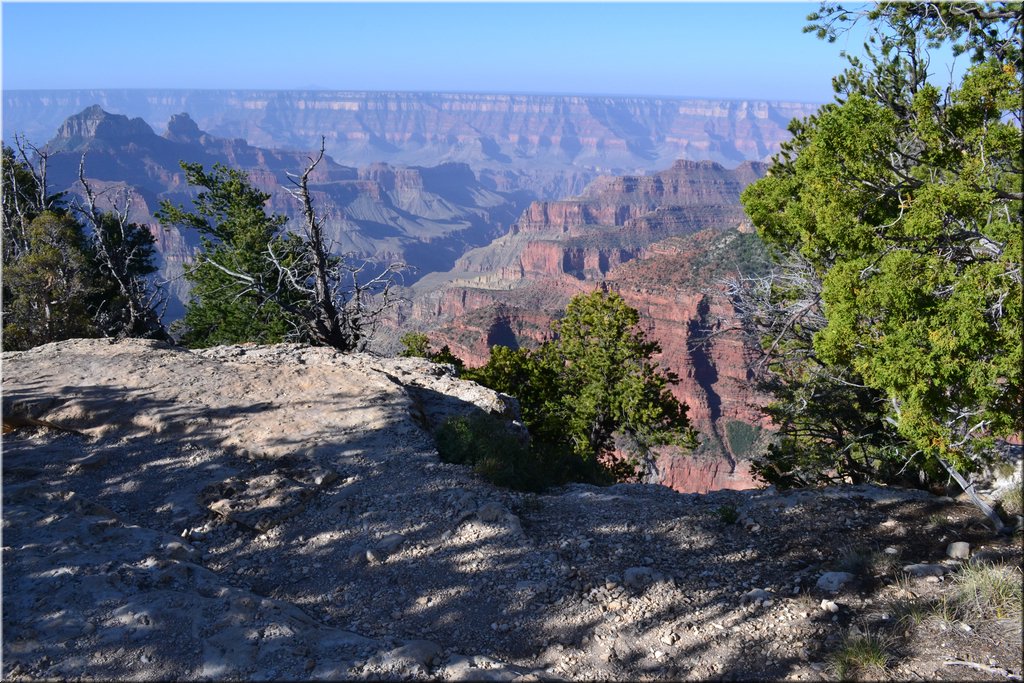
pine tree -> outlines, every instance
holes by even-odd
[[[25,228],[21,253],[6,264],[3,271],[4,305],[3,350],[24,350],[41,344],[73,338],[98,336],[98,331],[90,315],[90,303],[95,301],[102,288],[97,286],[99,279],[94,259],[80,224],[68,216],[46,211],[35,217]]]
[[[265,204],[271,195],[254,188],[243,172],[216,164],[209,173],[199,164],[182,162],[188,184],[206,189],[195,196],[193,212],[164,201],[156,216],[161,223],[179,225],[199,231],[201,246],[194,262],[185,267],[185,278],[193,285],[182,324],[182,343],[195,348],[242,342],[275,343],[285,340],[300,327],[298,316],[285,310],[282,304],[295,303],[298,297],[290,289],[269,257],[273,252],[283,261],[295,260],[299,245],[297,239],[284,231],[285,217],[265,213]],[[277,293],[281,299],[268,298],[267,292]]]

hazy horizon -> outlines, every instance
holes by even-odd
[[[3,88],[2,93],[61,92],[86,92],[90,91],[107,92],[142,92],[149,91],[172,92],[217,92],[336,93],[418,94],[443,95],[467,95],[480,96],[593,98],[675,100],[781,102],[799,104],[824,104],[825,101],[813,101],[777,98],[729,97],[647,94],[644,93],[527,91],[503,91],[419,89],[343,88],[309,87],[271,88],[249,88],[221,87],[199,88],[177,87],[137,87],[115,88],[90,87],[58,88]]]
[[[838,52],[852,45],[830,45],[802,32],[806,15],[819,7],[815,3],[183,3],[3,3],[3,90],[229,90],[405,92],[631,97],[674,99],[751,100],[821,103],[832,99],[831,78],[845,66]],[[46,40],[39,40],[39,27],[45,27]]]

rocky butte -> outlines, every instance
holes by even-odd
[[[689,417],[701,431],[703,443],[697,458],[663,454],[658,464],[660,482],[684,492],[756,486],[746,458],[768,424],[758,409],[766,399],[755,392],[749,367],[751,350],[738,332],[732,304],[721,295],[717,280],[760,265],[745,260],[744,249],[756,253],[759,247],[738,199],[744,187],[765,173],[765,165],[747,161],[731,171],[714,162],[678,160],[668,169],[644,176],[603,177],[595,181],[577,198],[531,203],[506,235],[461,257],[449,273],[429,275],[416,284],[408,323],[430,330],[436,346],[448,344],[455,354],[473,366],[486,363],[491,345],[532,346],[549,337],[551,321],[560,315],[571,296],[602,286],[618,292],[641,313],[644,332],[662,346],[660,365],[680,377],[672,392],[690,408]]]
[[[428,431],[447,416],[482,411],[513,416],[515,403],[419,359],[387,359],[292,345],[220,347],[194,352],[143,341],[72,340],[3,355],[3,679],[157,680],[540,680],[831,679],[830,662],[858,632],[906,641],[890,655],[887,673],[895,679],[1020,677],[1020,612],[1010,619],[963,617],[952,626],[928,619],[916,626],[898,619],[899,611],[956,599],[956,577],[970,559],[1019,582],[1020,544],[988,533],[972,507],[918,491],[861,486],[797,492],[725,491],[691,496],[653,485],[568,486],[535,495],[497,489],[463,467],[440,462]]]

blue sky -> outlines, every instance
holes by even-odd
[[[386,3],[2,3],[2,88],[181,88],[415,90],[470,92],[555,93],[746,98],[823,102],[832,99],[830,77],[842,69],[838,44],[833,46],[801,32],[805,15],[817,8],[817,3]]]

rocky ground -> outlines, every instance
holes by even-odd
[[[496,489],[465,468],[440,462],[427,431],[447,416],[479,410],[514,415],[514,403],[420,360],[346,356],[298,346],[226,347],[191,353],[150,343],[76,340],[3,356],[3,675],[5,679],[376,679],[521,680],[828,679],[847,674],[899,679],[1021,680],[1020,605],[956,610],[964,567],[989,567],[1020,585],[1021,537],[995,537],[972,506],[920,492],[863,487],[779,494],[769,490],[686,495],[649,485],[568,486],[540,496]],[[877,643],[884,656],[879,667],[843,668],[843,655],[863,642]]]

